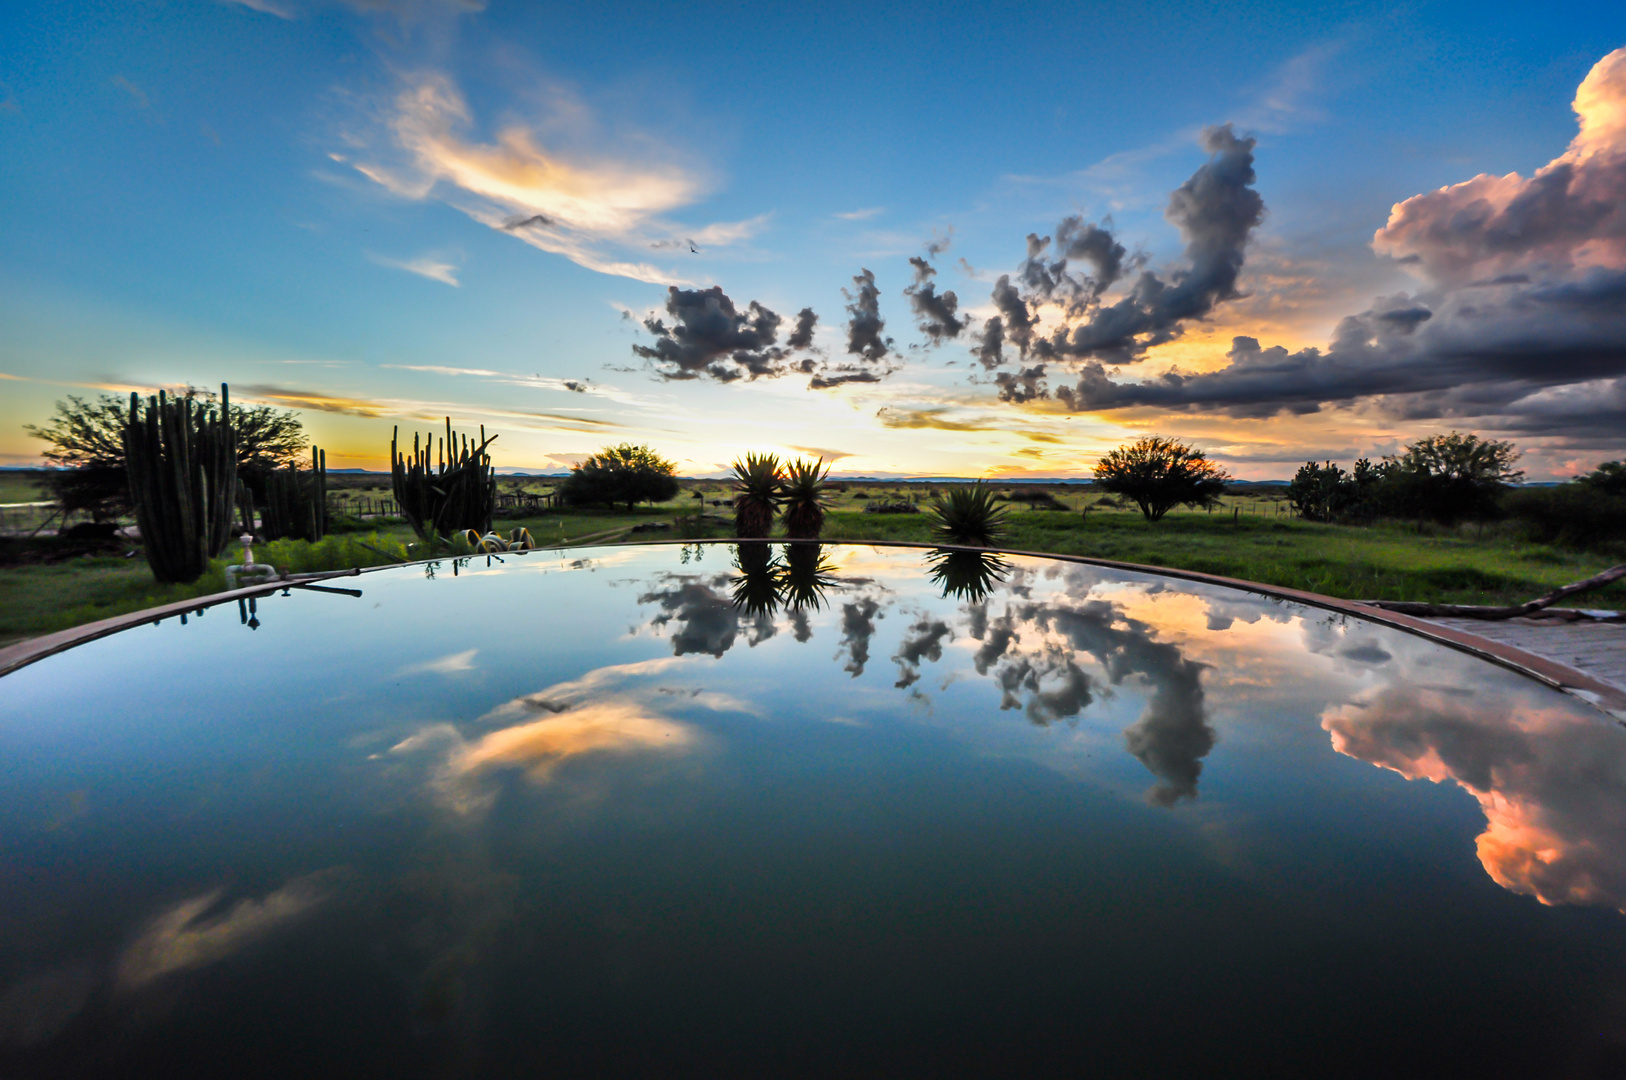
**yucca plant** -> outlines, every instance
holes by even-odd
[[[1003,580],[1009,568],[1009,563],[995,552],[955,549],[938,549],[928,554],[929,576],[942,590],[942,595],[974,603],[984,600],[992,590],[993,585]]]
[[[782,476],[781,464],[777,456],[772,454],[747,454],[743,461],[736,459],[733,464],[734,477],[735,534],[741,538],[766,538],[770,533],[775,512],[778,506]]]
[[[997,501],[993,490],[980,481],[971,485],[955,487],[931,502],[930,508],[937,520],[933,530],[940,540],[962,545],[987,547],[993,545],[1003,532],[1006,521],[1005,505]]]
[[[824,465],[822,457],[812,464],[802,459],[788,463],[783,472],[781,490],[786,537],[796,539],[817,539],[821,534],[827,506],[826,492],[829,467]]]

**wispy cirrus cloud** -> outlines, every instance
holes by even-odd
[[[123,75],[117,74],[112,77],[111,82],[126,93],[137,108],[143,110],[151,109],[151,100],[145,91]]]
[[[396,259],[369,252],[368,257],[378,265],[389,268],[402,270],[426,278],[457,287],[461,285],[456,276],[459,268],[453,264],[440,261],[432,257],[425,256],[414,259]]]
[[[280,4],[275,3],[270,0],[219,0],[223,3],[240,6],[261,13],[271,15],[284,20],[291,20],[295,18],[295,14],[292,9]]]
[[[317,411],[372,419],[385,418],[439,424],[448,415],[457,415],[473,421],[499,420],[521,429],[599,433],[626,426],[616,421],[559,413],[495,407],[464,402],[434,401],[387,398],[361,398],[266,384],[249,384],[236,388],[234,396],[240,394],[243,401],[257,401],[282,407]]]
[[[877,206],[846,212],[838,212],[833,215],[836,219],[848,221],[866,221],[874,218],[885,212],[885,208]]]
[[[692,229],[674,226],[660,216],[696,201],[704,191],[703,179],[690,169],[649,154],[634,159],[574,152],[547,145],[541,127],[512,121],[486,141],[470,134],[476,120],[463,94],[445,74],[427,73],[410,78],[384,112],[389,144],[357,159],[333,155],[401,198],[443,200],[482,224],[598,272],[659,284],[689,284],[682,274],[636,257],[676,234],[713,248],[745,241],[765,226],[767,215]],[[579,115],[585,110],[572,103],[569,112]]]

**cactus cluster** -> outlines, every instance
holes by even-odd
[[[189,583],[198,579],[233,536],[232,517],[238,494],[236,436],[232,426],[228,386],[223,384],[218,412],[184,397],[168,399],[163,391],[148,399],[144,412],[138,395],[132,392],[129,413],[123,431],[126,472],[146,558],[158,582]]]
[[[259,534],[266,539],[301,539],[313,542],[320,541],[328,532],[329,518],[326,502],[326,479],[325,452],[312,446],[312,469],[302,476],[295,465],[269,473],[264,480],[265,503],[260,512]],[[248,513],[252,517],[252,497],[245,491],[244,496],[250,499]]]
[[[464,530],[473,530],[482,536],[490,532],[496,500],[496,480],[490,456],[485,450],[497,435],[486,436],[482,425],[478,444],[464,435],[460,442],[447,417],[445,434],[436,451],[434,435],[426,436],[421,443],[416,433],[410,458],[398,447],[399,431],[396,427],[391,444],[393,496],[420,539],[433,542]]]

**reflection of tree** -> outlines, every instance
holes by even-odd
[[[1555,707],[1541,709],[1519,702],[1506,692],[1483,695],[1467,690],[1424,688],[1409,683],[1389,685],[1367,700],[1329,710],[1321,719],[1336,751],[1414,779],[1453,781],[1478,799],[1488,825],[1476,841],[1479,859],[1491,878],[1506,889],[1535,897],[1543,904],[1606,904],[1626,912],[1626,731]]]
[[[939,548],[927,555],[930,579],[940,587],[945,598],[951,597],[976,604],[987,598],[994,585],[1004,580],[1011,565],[997,553],[980,550],[962,550]]]

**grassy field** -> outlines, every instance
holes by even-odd
[[[0,473],[0,504],[30,502],[50,498],[38,473],[5,471]]]
[[[1107,506],[1087,489],[1049,488],[1065,511],[1015,508],[1004,547],[1076,555],[1212,573],[1347,598],[1501,604],[1522,601],[1620,562],[1626,553],[1585,553],[1519,541],[1504,527],[1418,530],[1412,523],[1358,527],[1315,524],[1283,515],[1282,489],[1244,489],[1214,513],[1177,511],[1151,525],[1135,511]],[[156,586],[142,557],[130,557],[79,557],[54,563],[0,566],[0,644],[159,604],[221,590],[225,559],[193,586]],[[728,506],[710,506],[729,497],[722,481],[690,483],[677,500],[633,511],[577,510],[497,522],[500,531],[523,525],[543,545],[665,538],[726,538]],[[256,558],[298,572],[384,564],[426,554],[406,525],[390,521],[366,532],[335,534],[318,545],[288,542],[258,546]],[[823,535],[831,541],[891,540],[931,542],[928,513],[866,513],[862,507],[881,501],[926,501],[932,488],[924,484],[848,484],[837,495]],[[1626,583],[1576,600],[1585,607],[1626,607]],[[711,521],[634,534],[632,527],[692,518],[702,500]],[[532,480],[526,487],[544,491],[546,484]],[[226,553],[233,562],[240,558],[235,545]]]

